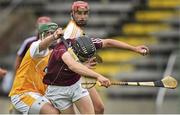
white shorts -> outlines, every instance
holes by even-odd
[[[45,96],[50,100],[54,107],[55,107],[61,111],[62,110],[64,110],[71,106],[73,103],[74,102],[80,99],[81,98],[86,96],[89,95],[89,92],[85,89],[81,87],[81,83],[80,80],[74,84],[70,86],[59,86],[49,85],[46,91],[46,92]]]
[[[50,101],[45,97],[38,93],[32,92],[27,92],[27,93],[16,95],[11,96],[11,101],[13,105],[16,109],[24,114],[39,114],[41,107],[46,103],[50,103]]]

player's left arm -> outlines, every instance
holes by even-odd
[[[102,47],[108,47],[117,48],[124,49],[136,52],[141,54],[142,55],[147,55],[149,52],[149,48],[148,47],[144,45],[134,46],[121,41],[116,40],[112,39],[102,39]]]
[[[62,28],[58,28],[54,33],[48,36],[41,40],[39,40],[35,42],[34,41],[30,47],[30,54],[32,58],[44,57],[44,56],[48,55],[48,50],[49,52],[48,48],[51,44],[54,40],[55,41],[60,38],[60,37],[63,33]]]
[[[53,41],[55,41],[60,38],[60,36],[64,35],[63,34],[63,32],[62,28],[58,28],[53,34],[48,36],[43,39],[42,40],[39,44],[39,51],[41,51],[45,50],[50,46]]]

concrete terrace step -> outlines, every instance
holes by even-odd
[[[152,63],[148,63],[145,62],[141,63],[137,63],[132,65],[137,69],[135,70],[153,70],[164,71],[165,67],[166,69],[167,63],[168,62],[162,62],[164,63],[159,62],[155,63],[156,62]],[[173,67],[173,71],[179,71],[180,69],[180,65],[177,64],[180,62],[176,61],[174,66]]]
[[[157,79],[162,77],[163,75],[163,73],[159,71],[149,70],[135,70],[137,71],[122,72],[120,72],[120,73],[116,75],[115,79],[120,80],[128,80],[132,81],[137,80],[141,81],[142,79],[142,81],[145,80],[157,80]]]
[[[152,94],[156,93],[157,95],[158,89],[159,88],[152,88],[148,87],[144,88],[145,87],[140,87],[136,86],[138,87],[132,86],[134,87],[130,86],[111,86],[113,87],[109,87],[107,93],[108,91],[108,94],[112,96],[117,96],[115,97],[120,96],[118,97],[122,96],[126,96],[124,95],[129,96],[127,95],[131,96],[129,95],[135,95],[133,96],[138,95],[144,95],[144,97],[146,93],[146,95],[148,94]]]
[[[132,86],[111,86],[113,87],[109,87],[107,90],[109,91],[107,91],[108,95],[109,96],[113,98],[148,98],[146,97],[151,98],[156,98],[157,94],[159,90],[159,88],[157,87],[140,87],[136,86],[138,87]],[[178,97],[179,93],[178,88],[174,89],[167,89],[166,92],[166,98],[169,97]]]
[[[26,4],[38,4],[36,5],[40,4],[44,4],[48,1],[46,0],[24,0],[23,3]]]
[[[129,24],[125,24],[122,28],[122,32],[126,35],[149,35],[153,32],[159,32],[165,30],[170,30],[171,28],[171,26],[167,24],[158,23],[160,24],[152,23],[148,24],[144,23],[127,23]]]
[[[174,43],[165,43],[167,44],[163,44],[151,45],[149,47],[150,51],[150,55],[156,54],[156,55],[160,54],[158,55],[163,54],[168,54],[168,55],[174,50],[178,49],[178,46],[173,44]]]
[[[4,7],[8,6],[11,2],[11,0],[0,0],[0,7]]]
[[[114,50],[110,51],[112,50],[108,50],[106,51],[104,50],[98,53],[102,58],[103,60],[103,63],[108,63],[121,64],[125,63],[136,64],[134,65],[139,64],[143,64],[147,65],[153,63],[151,64],[157,63],[155,64],[166,63],[168,59],[168,57],[160,56],[153,56],[149,55],[145,56],[136,55],[135,53],[135,55],[131,52],[126,51]]]
[[[124,64],[129,64],[133,66],[137,70],[145,70],[164,71],[164,70],[167,65],[168,59],[170,57],[160,56],[152,56],[138,57],[134,59],[135,58],[130,59],[132,58],[126,59],[126,60],[122,58],[123,59],[119,58],[118,60],[117,55],[115,58],[112,54],[112,57],[107,57],[107,55],[105,59],[103,56],[103,61],[104,61],[102,65],[104,66],[115,65],[124,66]],[[174,69],[176,72],[180,68],[180,64],[179,66],[178,64],[180,60],[176,59],[176,64],[174,65]]]
[[[159,10],[153,11],[148,10],[144,10],[142,11],[137,11],[135,15],[136,20],[140,21],[144,21],[142,22],[147,21],[163,21],[161,20],[165,19],[178,15],[178,11],[177,13],[174,9],[174,11],[169,10],[165,11],[160,10],[158,11]]]
[[[175,8],[179,7],[180,3],[180,1],[178,0],[163,0],[165,1],[159,0],[148,0],[148,4],[147,5],[151,8]]]
[[[133,4],[126,2],[121,2],[123,3],[119,2],[115,3],[114,2],[110,4],[104,4],[93,2],[89,2],[90,6],[91,12],[98,12],[102,11],[103,12],[110,11],[114,12],[112,11],[119,12],[127,12],[132,10],[133,8]],[[62,2],[58,2],[56,3],[51,3],[47,5],[46,5],[45,9],[48,11],[59,12],[70,12],[71,4],[73,3],[69,2],[66,2],[62,4],[60,3]]]
[[[168,57],[159,56],[155,57],[149,57],[151,56],[143,58],[142,58],[138,60],[135,59],[131,61],[131,63],[136,65],[137,64],[143,64],[141,65],[145,64],[143,65],[155,64],[159,64],[166,63],[168,61]]]
[[[93,28],[95,29],[91,28],[93,29],[85,29],[85,33],[88,33],[86,35],[93,37],[97,37],[102,38],[106,37],[108,34],[107,30],[103,29],[101,29],[95,28],[97,29]]]
[[[180,37],[180,30],[178,29],[172,29],[170,30],[157,32],[152,32],[151,35],[159,37],[170,37],[168,38],[175,37]]]
[[[150,70],[154,70],[163,69],[167,64],[168,58],[166,57],[162,57],[159,56],[155,57],[148,57],[140,59],[135,60],[137,59],[135,59],[129,62],[132,64],[133,64],[134,67],[141,70],[148,70],[146,69]]]
[[[169,56],[171,52],[179,48],[177,47],[179,46],[172,44],[156,44],[154,45],[150,45],[148,46],[150,50],[150,52],[149,56],[143,57],[140,55],[139,54],[128,51],[116,49],[101,50],[98,54],[101,56],[105,63],[106,62],[124,62],[129,61],[127,62],[132,61],[133,63],[133,60],[138,60],[137,62],[140,61],[142,63],[148,63],[146,64],[155,63],[166,62],[168,57],[166,58],[163,57]],[[145,58],[150,58],[146,60]],[[137,63],[134,61],[135,65]]]
[[[91,14],[88,20],[88,25],[93,26],[93,27],[96,26],[98,27],[100,25],[109,26],[115,24],[119,21],[119,15],[114,15],[110,17],[108,17],[110,16],[105,14],[99,15],[95,14]],[[64,15],[63,15],[57,14],[59,15],[55,15],[51,16],[52,20],[57,23],[61,25],[61,24],[65,25],[63,24],[67,24],[70,19],[70,14]]]
[[[146,69],[148,70],[139,70],[126,72],[122,72],[118,74],[113,78],[119,80],[132,81],[147,81],[158,80],[162,79],[165,70],[161,71],[155,70],[150,70]],[[180,80],[180,78],[174,75],[179,75],[180,73],[177,69],[176,71],[173,70],[171,74],[170,72],[170,76],[175,77],[179,82]]]
[[[138,2],[140,0],[120,0],[122,1],[116,0],[111,0],[113,1],[105,0],[106,1],[100,0],[91,0],[87,2],[91,2],[102,3],[117,2],[129,2],[133,3],[133,1]],[[71,3],[75,1],[73,0],[62,0],[60,1],[64,3],[65,2],[71,2]],[[49,0],[47,1],[54,2],[59,2],[59,0]]]
[[[173,24],[180,25],[180,21],[179,16],[176,16],[172,18],[164,19],[161,21],[165,21],[163,22]]]
[[[85,27],[85,32],[86,32],[88,36],[95,37],[101,37],[99,38],[103,37],[102,38],[106,36],[108,35],[106,34],[108,34],[106,29],[104,29],[104,27],[95,28],[91,28],[87,27],[86,29]],[[52,17],[52,20],[57,23],[58,23],[58,25],[64,28],[65,28],[68,23],[70,19],[70,17],[68,14],[67,16],[63,16],[62,19],[60,16],[56,16]],[[92,21],[90,21],[89,20],[88,25],[94,24],[93,23],[89,23]],[[108,20],[103,20],[106,21]]]

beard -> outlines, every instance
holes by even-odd
[[[87,21],[80,21],[76,22],[78,26],[83,27],[87,25]]]
[[[78,20],[77,16],[76,18],[72,13],[71,16],[71,17],[78,26],[83,27],[87,25],[87,21],[89,20]]]
[[[75,21],[78,26],[83,27],[87,25],[87,20],[78,20],[80,21]]]

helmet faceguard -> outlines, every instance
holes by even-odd
[[[55,23],[45,23],[43,24],[39,24],[38,29],[38,33],[41,34],[46,34],[48,32],[54,32],[58,27],[59,26]]]
[[[40,40],[41,39],[45,38],[48,34],[54,33],[54,30],[55,32],[58,27],[59,26],[55,23],[45,23],[43,24],[39,24],[38,27],[38,32],[40,36]]]
[[[49,23],[39,24],[38,29],[38,31],[40,39],[43,39],[47,36],[52,34],[58,29],[58,25],[55,23],[51,23],[53,22]],[[49,47],[49,48],[53,49],[54,47],[57,43],[57,41],[53,41]]]
[[[83,62],[87,60],[87,59],[92,57],[94,56],[96,52],[96,48],[94,44],[91,39],[91,38],[84,36],[77,38],[73,44],[72,43],[72,47],[74,51],[78,57],[81,62]]]

